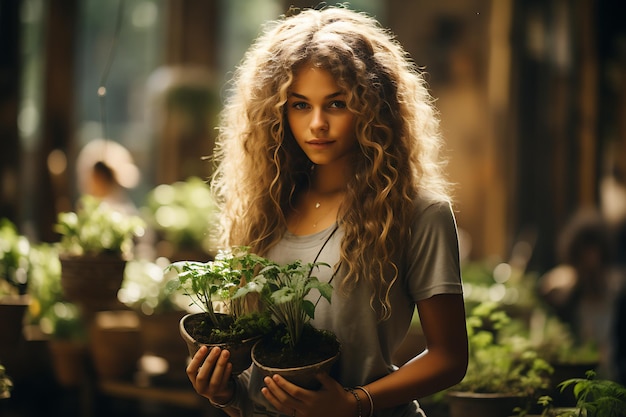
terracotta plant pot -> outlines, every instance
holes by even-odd
[[[88,350],[86,344],[81,342],[66,340],[50,340],[48,343],[55,375],[57,381],[61,386],[69,388],[79,387],[84,382],[87,375],[87,366]]]
[[[239,342],[221,343],[212,344],[202,343],[193,338],[186,327],[186,323],[190,322],[192,317],[202,315],[205,313],[194,313],[185,315],[180,321],[179,326],[179,331],[181,336],[186,343],[188,348],[189,355],[193,357],[200,347],[204,345],[210,348],[215,347],[229,350],[230,354],[230,360],[233,366],[232,372],[235,376],[249,368],[252,362],[251,355],[252,346],[262,337],[260,336],[246,339]]]
[[[97,255],[69,256],[60,256],[61,268],[61,283],[64,295],[67,300],[76,303],[83,309],[91,311],[99,311],[113,309],[120,305],[117,295],[123,280],[126,261],[119,256],[104,254]]]
[[[452,391],[447,393],[447,397],[450,413],[450,417],[502,417],[514,415],[514,408],[523,405],[525,397],[506,394],[490,393],[479,393]]]
[[[100,379],[130,379],[137,369],[137,365],[142,353],[141,338],[137,314],[131,311],[102,311],[95,314],[90,334],[90,348],[95,370]]]

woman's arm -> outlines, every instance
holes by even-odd
[[[468,358],[467,337],[463,298],[462,294],[441,294],[417,303],[421,322],[427,341],[427,349],[396,371],[363,387],[371,394],[374,411],[402,405],[445,389],[460,381],[466,372]],[[370,403],[364,391],[357,389],[358,402],[351,392],[346,392],[340,384],[327,375],[319,376],[322,388],[316,392],[303,389],[278,376],[263,379],[266,385],[262,390],[263,395],[278,410],[288,415],[303,417],[323,415],[327,417],[340,416],[357,416],[359,406],[363,416],[371,415]]]
[[[447,388],[459,382],[465,375],[468,359],[468,345],[463,296],[459,294],[440,294],[419,302],[418,309],[421,324],[426,340],[426,350],[389,375],[367,385],[366,389],[370,392],[376,410],[395,406],[428,396]]]

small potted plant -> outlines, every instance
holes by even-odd
[[[304,388],[315,389],[320,385],[314,375],[319,372],[329,372],[334,362],[338,359],[340,352],[340,344],[332,332],[316,329],[311,325],[310,320],[314,318],[315,310],[318,301],[323,298],[330,302],[332,293],[332,284],[322,282],[312,275],[313,269],[329,265],[322,263],[314,263],[304,264],[299,260],[289,264],[281,265],[273,263],[268,265],[251,281],[238,290],[238,296],[252,292],[260,294],[262,304],[271,314],[277,326],[252,348],[252,358],[255,365],[266,375],[279,374],[294,383]],[[320,292],[317,301],[311,301],[307,296],[314,289]]]
[[[514,409],[519,407],[528,408],[535,402],[538,395],[550,387],[550,376],[553,371],[549,363],[534,350],[528,337],[517,334],[506,333],[507,328],[513,328],[510,318],[497,303],[485,302],[476,306],[467,317],[467,323],[470,358],[466,375],[462,381],[446,392],[451,417],[460,417],[478,415],[486,417],[512,415]]]
[[[269,315],[249,307],[247,297],[240,296],[234,297],[239,287],[252,279],[256,271],[268,262],[266,259],[249,252],[247,247],[235,247],[228,250],[220,250],[214,259],[207,262],[187,261],[176,262],[167,267],[165,271],[174,270],[178,276],[169,282],[168,286],[183,293],[191,299],[190,307],[195,307],[200,311],[185,315],[180,322],[179,330],[188,347],[189,352],[192,357],[202,345],[217,346],[230,351],[233,365],[233,374],[239,374],[251,365],[250,351],[253,345],[261,336],[269,331],[272,325]]]
[[[135,239],[143,235],[145,224],[140,217],[119,212],[109,205],[89,195],[84,195],[79,202],[79,207],[76,212],[64,212],[59,214],[55,229],[62,237],[58,245],[62,269],[61,282],[65,298],[93,311],[106,309],[118,306],[117,293],[121,286],[126,263],[132,256]]]
[[[43,332],[48,335],[48,346],[56,380],[61,386],[70,388],[79,386],[85,382],[88,374],[87,369],[89,351],[87,331],[79,310],[77,306],[71,303],[59,300],[46,311],[40,321]]]

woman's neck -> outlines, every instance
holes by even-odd
[[[323,166],[315,165],[311,174],[311,180],[308,192],[318,194],[321,196],[330,196],[338,193],[342,193],[346,191],[349,176],[352,171],[343,166]]]

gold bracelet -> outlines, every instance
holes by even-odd
[[[364,392],[366,395],[369,401],[370,407],[370,411],[368,417],[373,417],[374,411],[374,406],[372,397],[368,390],[363,386],[357,386],[356,389],[358,389]]]
[[[355,397],[357,404],[357,417],[362,417],[362,412],[361,401],[359,396],[354,389],[350,388],[344,388],[344,390],[349,392]]]

